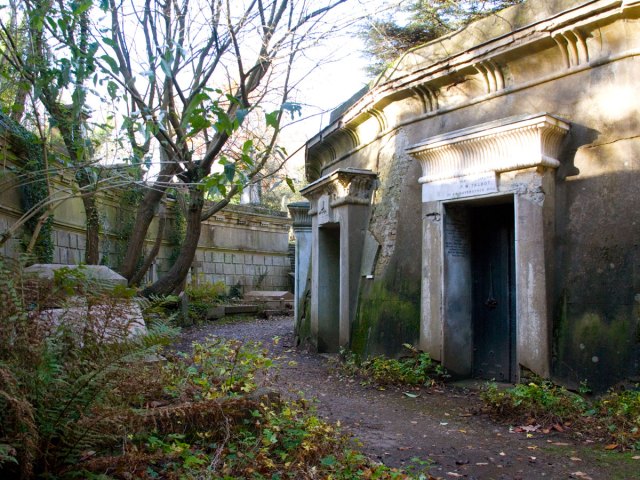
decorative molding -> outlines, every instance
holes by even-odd
[[[371,108],[366,112],[377,120],[380,132],[385,131],[388,127],[388,123],[383,110],[375,108]]]
[[[437,91],[433,89],[426,85],[417,85],[419,86],[412,87],[411,90],[418,98],[422,104],[422,114],[436,111],[439,108],[437,95]]]
[[[309,214],[310,206],[310,202],[296,202],[287,205],[289,212],[293,222],[293,227],[294,231],[299,230],[307,229],[311,228],[312,222],[311,216]]]
[[[302,195],[309,199],[311,203],[311,207],[307,213],[311,216],[318,214],[318,201],[320,197],[327,196],[329,201],[328,206],[333,208],[348,204],[361,205],[369,205],[371,201],[371,196],[375,187],[377,175],[373,172],[369,170],[345,168],[337,170],[320,178],[300,191]]]
[[[587,44],[583,36],[578,30],[577,28],[572,28],[554,33],[551,35],[554,40],[560,49],[565,65],[567,69],[580,66],[589,62],[589,54]]]
[[[504,77],[499,67],[491,60],[486,60],[478,63],[473,66],[478,73],[483,77],[487,94],[491,94],[504,89],[505,85]]]
[[[539,166],[557,168],[560,164],[557,158],[562,140],[570,128],[569,124],[545,113],[535,115],[511,117],[433,137],[407,148],[406,152],[421,162],[422,174],[418,182],[424,183],[491,172],[497,173]]]
[[[351,148],[356,148],[360,143],[360,139],[356,127],[352,125],[344,125],[340,130],[341,133],[349,138],[349,140],[351,143]]]

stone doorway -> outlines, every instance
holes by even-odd
[[[351,169],[347,168],[334,171],[320,178],[300,191],[310,200],[311,232],[312,236],[311,261],[310,346],[321,352],[337,352],[342,348],[348,348],[350,343],[351,326],[355,317],[365,234],[369,220],[371,199],[376,182],[376,174],[368,170]]]
[[[318,229],[318,248],[320,261],[318,265],[318,287],[317,291],[318,301],[318,321],[317,348],[318,352],[336,352],[339,346],[340,328],[340,234],[340,227],[336,224],[330,224]]]
[[[543,113],[506,118],[431,137],[409,147],[406,151],[421,163],[423,233],[422,238],[423,262],[420,346],[457,377],[478,376],[517,381],[521,366],[543,377],[550,376],[551,344],[552,281],[554,274],[555,170],[560,164],[558,157],[562,140],[570,128],[569,124],[548,114]],[[484,329],[483,321],[491,323],[473,303],[481,305],[492,298],[510,312],[497,325]],[[491,295],[479,287],[489,285],[493,275],[506,280],[507,298],[498,299]],[[488,273],[500,255],[507,255],[500,265],[500,273]],[[508,249],[500,247],[497,254],[491,252],[491,245],[501,243],[504,236]],[[493,239],[491,231],[503,232]],[[473,278],[481,278],[474,289]],[[488,226],[495,216],[498,223]]]
[[[445,365],[455,376],[470,377],[501,381],[513,381],[517,378],[516,357],[516,311],[516,261],[514,199],[513,194],[460,202],[444,203],[443,248],[444,301],[443,330],[443,360]]]
[[[514,219],[513,203],[508,204],[474,207],[470,209],[471,267],[471,307],[473,348],[472,373],[475,378],[500,381],[516,381],[516,317]]]

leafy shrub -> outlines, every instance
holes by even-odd
[[[216,282],[214,283],[204,282],[196,285],[191,285],[185,288],[185,292],[188,296],[189,302],[188,310],[189,318],[191,324],[197,324],[206,320],[208,310],[212,307],[220,304],[223,300],[227,298],[226,292],[226,288],[223,282]]]
[[[196,285],[190,285],[185,288],[185,292],[191,302],[200,302],[210,304],[216,304],[226,296],[226,285],[222,282],[216,282],[214,283],[204,282]]]
[[[611,436],[611,439],[614,443],[624,447],[629,447],[640,451],[640,390],[628,390],[620,392],[611,391],[599,401],[595,410],[594,410],[604,422]]]
[[[403,344],[409,355],[399,359],[377,356],[363,361],[357,356],[351,353],[342,352],[343,359],[342,370],[349,375],[357,374],[380,385],[424,385],[431,386],[447,378],[446,370],[437,362],[433,361],[428,353],[419,351],[409,344]]]
[[[161,317],[167,317],[173,314],[179,308],[180,298],[176,295],[168,295],[164,296],[152,295],[150,296],[137,298],[144,314],[154,317],[160,316]]]
[[[165,384],[165,389],[171,396],[180,398],[184,400],[210,400],[226,396],[234,396],[245,395],[254,391],[258,388],[258,375],[261,385],[265,385],[270,370],[273,366],[273,362],[266,354],[266,350],[262,349],[258,343],[246,343],[236,340],[227,340],[220,338],[211,338],[204,342],[193,344],[193,352],[189,354],[179,354],[183,361],[168,363],[165,368],[166,375]]]
[[[319,418],[300,401],[295,401],[276,408],[268,407],[253,411],[253,418],[245,423],[242,430],[225,446],[219,473],[215,478],[243,478],[258,479],[273,478],[306,479],[328,478],[339,479],[373,478],[382,479],[404,479],[410,477],[400,472],[382,465],[372,465],[368,459],[354,450],[349,439],[340,432],[339,427],[328,423]]]
[[[588,404],[583,397],[567,390],[563,387],[555,385],[549,381],[538,380],[527,384],[520,384],[508,389],[499,389],[496,383],[489,384],[481,394],[482,399],[492,412],[506,419],[532,419],[542,425],[551,425],[577,419],[586,411]]]

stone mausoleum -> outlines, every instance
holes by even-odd
[[[512,7],[406,53],[363,94],[333,113],[331,124],[307,143],[306,167],[309,184],[302,192],[310,202],[291,209],[298,242],[305,246],[298,258],[297,329],[300,340],[320,351],[333,352],[345,347],[366,355],[401,353],[403,343],[412,343],[441,362],[455,376],[516,382],[526,370],[573,387],[585,380],[597,391],[624,380],[640,381],[640,0],[536,0]]]

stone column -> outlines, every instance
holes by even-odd
[[[310,204],[307,202],[297,202],[287,205],[291,217],[293,221],[293,230],[296,241],[295,248],[294,312],[296,327],[301,317],[300,310],[304,296],[311,260],[312,221],[309,212]]]

